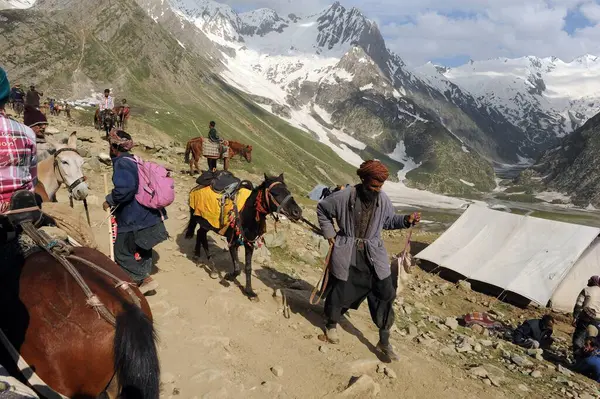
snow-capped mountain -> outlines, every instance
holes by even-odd
[[[554,57],[545,58],[525,57],[514,59],[501,58],[484,61],[472,61],[460,67],[440,69],[430,64],[420,69],[425,74],[438,80],[445,80],[453,83],[472,94],[480,105],[500,111],[516,126],[528,135],[529,139],[543,148],[545,143],[551,144],[554,137],[562,137],[580,126],[597,113],[600,106],[600,57],[585,55],[568,63]]]
[[[7,9],[24,9],[32,7],[36,1],[37,0],[0,0],[0,10]]]
[[[394,162],[398,157],[391,157],[399,147],[407,151],[399,165],[422,165],[435,151],[424,144],[439,140],[412,140],[423,125],[429,124],[428,135],[446,137],[451,148],[470,161],[479,153],[490,159],[516,162],[522,134],[499,114],[479,109],[475,101],[465,92],[461,101],[452,102],[444,92],[430,85],[426,79],[408,70],[400,57],[390,52],[376,24],[368,19],[356,8],[346,8],[337,2],[314,15],[279,15],[272,10],[262,9],[239,14],[226,5],[207,0],[168,0],[160,4],[169,7],[184,21],[191,23],[222,49],[220,74],[229,83],[252,95],[260,105],[296,126],[308,131],[354,165],[374,154]],[[458,87],[453,87],[456,97],[462,93]],[[157,15],[155,0],[152,15]],[[137,0],[146,3],[153,0]]]

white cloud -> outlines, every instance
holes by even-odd
[[[349,0],[340,2],[347,7],[356,6],[368,17],[377,21],[389,47],[411,64],[419,64],[432,59],[465,56],[475,59],[484,59],[502,56],[513,57],[532,55],[543,57],[556,56],[568,61],[584,53],[600,54],[600,6],[597,1],[588,0],[379,0]],[[303,14],[317,11],[327,6],[332,1],[320,0],[297,1],[261,0],[224,0],[230,5],[247,9],[253,6],[273,8],[284,15],[291,11]],[[564,30],[567,13],[576,9],[596,26],[577,29],[571,36]]]

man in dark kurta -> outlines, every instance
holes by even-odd
[[[334,245],[329,266],[329,283],[325,295],[326,335],[328,342],[339,344],[337,326],[343,314],[349,309],[357,309],[366,297],[373,322],[378,326],[380,339],[377,348],[391,360],[399,360],[389,341],[390,329],[394,322],[393,302],[396,296],[397,276],[392,276],[389,258],[381,237],[381,231],[408,228],[420,221],[420,214],[397,215],[389,198],[381,189],[389,174],[385,165],[378,161],[371,160],[363,163],[357,173],[361,180],[361,184],[349,189],[338,191],[319,203],[317,210],[320,226],[326,238]],[[335,218],[340,229],[336,234],[333,222]]]

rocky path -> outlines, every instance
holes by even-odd
[[[212,279],[204,266],[192,258],[193,241],[182,239],[182,233],[187,221],[187,193],[194,184],[193,178],[179,173],[176,178],[177,200],[168,210],[167,228],[172,238],[156,248],[156,280],[161,284],[155,295],[147,297],[153,312],[160,341],[160,357],[162,369],[162,398],[327,398],[344,397],[367,398],[459,398],[550,397],[547,390],[542,392],[531,386],[534,377],[511,377],[511,371],[494,359],[501,356],[501,349],[482,347],[480,339],[468,331],[456,331],[452,321],[448,327],[445,318],[451,312],[470,311],[463,302],[454,309],[431,299],[434,292],[444,298],[457,292],[453,286],[446,291],[432,288],[423,295],[423,287],[437,286],[428,276],[419,277],[423,282],[411,284],[404,305],[400,299],[397,315],[398,327],[392,342],[403,359],[393,364],[383,364],[373,351],[379,335],[370,320],[366,306],[351,314],[342,327],[341,345],[327,345],[318,339],[322,325],[321,307],[307,304],[311,287],[319,278],[318,240],[300,228],[284,223],[274,239],[287,242],[287,249],[262,249],[255,254],[254,286],[261,300],[257,303],[250,302],[242,293],[238,285]],[[88,127],[75,126],[61,118],[51,118],[58,137],[75,129],[82,140],[80,144],[87,157],[87,173],[92,191],[89,200],[94,231],[102,251],[108,252],[108,238],[101,205],[103,196],[102,173],[111,173],[111,169],[98,161],[98,155],[108,147],[96,131]],[[155,157],[183,169],[178,148],[154,142],[144,135],[141,156],[148,158]],[[231,265],[224,240],[210,233],[215,265],[222,275]],[[281,287],[291,307],[290,319],[284,317],[281,294]],[[62,192],[59,198],[66,202],[66,193]],[[557,387],[557,397],[564,397]],[[129,128],[136,140],[136,131]],[[468,350],[458,350],[468,344]],[[246,282],[242,273],[240,283]]]

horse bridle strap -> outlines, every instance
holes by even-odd
[[[269,187],[265,189],[265,199],[267,203],[267,209],[270,210],[270,201],[271,201],[277,206],[276,213],[280,213],[281,210],[285,205],[293,196],[291,193],[288,195],[279,203],[276,199],[271,193],[271,191],[275,185],[284,184],[280,182],[273,182]]]
[[[61,148],[54,153],[54,165],[55,169],[58,169],[60,177],[67,186],[67,183],[58,164],[58,155],[64,152],[74,152],[78,154],[78,150],[71,148]],[[75,181],[66,187],[71,194],[73,190],[82,183],[86,181],[87,177],[85,175]]]

